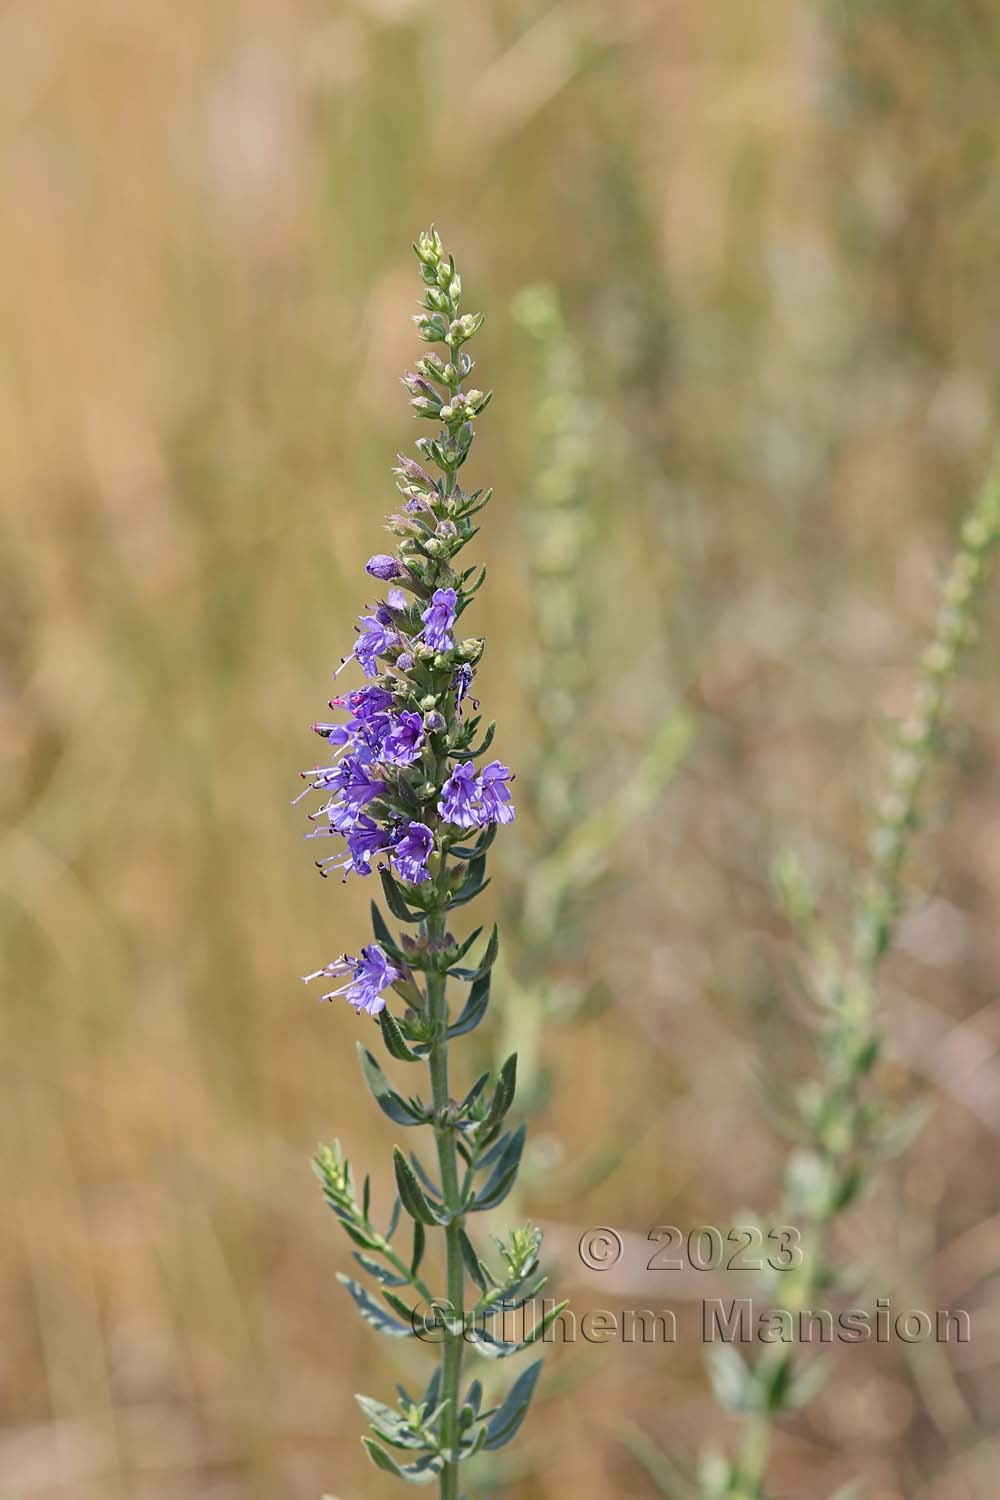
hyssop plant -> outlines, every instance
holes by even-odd
[[[366,570],[387,592],[359,622],[356,644],[337,672],[359,669],[366,682],[330,700],[342,717],[313,725],[328,749],[326,763],[305,773],[306,793],[318,794],[310,838],[332,841],[334,852],[317,862],[321,871],[378,877],[387,912],[404,930],[394,932],[377,904],[372,904],[373,940],[355,957],[341,956],[306,978],[333,981],[323,998],[342,997],[374,1020],[390,1058],[407,1070],[426,1065],[430,1095],[397,1091],[371,1049],[359,1043],[362,1070],[378,1108],[402,1130],[430,1130],[436,1155],[432,1166],[413,1150],[393,1149],[396,1202],[384,1230],[373,1223],[369,1176],[360,1190],[338,1144],[319,1149],[315,1163],[326,1199],[353,1243],[355,1260],[373,1285],[341,1277],[364,1320],[384,1335],[407,1339],[432,1330],[441,1361],[416,1398],[401,1388],[397,1406],[358,1397],[374,1435],[363,1439],[376,1467],[417,1484],[437,1483],[442,1500],[458,1500],[460,1466],[479,1451],[500,1449],[515,1436],[525,1416],[541,1364],[525,1369],[498,1405],[486,1405],[480,1379],[462,1389],[464,1351],[500,1360],[536,1341],[561,1308],[555,1307],[518,1343],[496,1337],[489,1319],[535,1298],[545,1283],[539,1272],[540,1232],[528,1224],[497,1240],[493,1264],[482,1258],[470,1235],[472,1217],[502,1205],[517,1177],[526,1130],[504,1125],[515,1094],[516,1056],[478,1078],[460,1098],[452,1097],[450,1043],[475,1030],[487,1012],[499,938],[495,926],[473,959],[482,928],[459,940],[450,929],[451,917],[485,890],[487,853],[499,827],[512,823],[511,772],[499,759],[487,759],[496,726],[483,726],[472,687],[485,642],[461,635],[462,616],[487,577],[485,567],[459,567],[457,557],[474,536],[491,491],[467,491],[459,480],[490,393],[464,386],[474,367],[466,347],[483,323],[482,314],[460,314],[461,277],[433,227],[414,246],[425,291],[415,325],[423,342],[444,352],[428,352],[403,379],[416,415],[434,424],[435,434],[418,440],[419,459],[401,455],[394,473],[403,504],[387,523],[397,549],[371,557]],[[429,1234],[443,1238],[446,1287],[436,1295],[422,1274]],[[465,985],[465,1003],[453,1012],[448,991]]]

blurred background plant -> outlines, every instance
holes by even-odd
[[[902,915],[901,881],[907,849],[922,816],[919,797],[935,754],[941,751],[947,695],[965,648],[977,637],[977,618],[1000,538],[1000,463],[996,463],[962,522],[959,543],[943,585],[934,634],[921,659],[921,677],[910,714],[896,729],[887,787],[873,812],[868,871],[857,879],[852,937],[844,944],[824,927],[801,866],[792,850],[782,851],[775,863],[774,882],[779,905],[801,939],[803,986],[811,1005],[817,1057],[813,1076],[792,1086],[780,1077],[764,1079],[789,1144],[780,1200],[770,1219],[749,1215],[762,1241],[771,1237],[766,1224],[781,1226],[779,1256],[758,1261],[762,1273],[754,1290],[761,1308],[775,1311],[775,1325],[793,1330],[803,1312],[811,1320],[817,1309],[874,1308],[886,1267],[872,1267],[851,1254],[851,1228],[843,1229],[839,1263],[833,1244],[843,1216],[877,1190],[882,1163],[910,1145],[926,1116],[919,1104],[893,1111],[880,1096],[880,1063],[884,1042],[878,988],[879,967],[893,945]],[[661,1452],[639,1432],[625,1428],[626,1441],[661,1493],[678,1500],[764,1500],[776,1426],[781,1418],[807,1405],[820,1390],[827,1370],[822,1350],[797,1348],[794,1334],[769,1340],[756,1357],[731,1343],[717,1343],[707,1350],[713,1389],[720,1406],[739,1417],[742,1432],[732,1456],[716,1445],[704,1449],[695,1466]]]
[[[523,732],[527,755],[519,773],[519,795],[528,826],[520,839],[517,863],[511,861],[504,893],[506,941],[495,979],[502,998],[498,1052],[517,1051],[520,1083],[517,1110],[523,1117],[545,1110],[552,1080],[543,1051],[548,1040],[558,1050],[558,1030],[600,1012],[614,998],[590,951],[600,894],[599,879],[607,871],[616,843],[626,838],[663,792],[688,750],[693,730],[690,716],[680,709],[670,712],[636,765],[611,784],[603,772],[606,749],[600,728],[601,702],[591,621],[601,577],[601,531],[591,503],[598,456],[604,447],[600,409],[587,396],[580,354],[565,325],[555,287],[535,284],[522,290],[512,304],[513,321],[533,338],[538,354],[532,424],[522,461],[528,477],[521,501],[534,641],[521,660],[529,720]],[[572,1182],[560,1185],[565,1147],[550,1136],[528,1148],[518,1190],[529,1189],[534,1178],[549,1205],[607,1173],[621,1157],[621,1140],[598,1140],[596,1158],[573,1163]]]
[[[354,1160],[382,1151],[344,1048],[352,1023],[303,1000],[295,954],[331,912],[289,832],[286,789],[308,750],[316,684],[337,659],[344,610],[365,600],[350,568],[388,507],[384,461],[413,293],[397,247],[433,216],[457,247],[484,306],[503,308],[525,284],[554,284],[599,420],[586,492],[601,580],[586,598],[587,805],[630,780],[677,701],[698,721],[681,776],[606,848],[599,917],[585,914],[586,983],[611,1000],[587,1021],[542,1036],[538,1074],[551,1080],[532,1128],[592,1163],[609,1140],[625,1151],[616,1172],[533,1192],[575,1307],[670,1306],[679,1316],[678,1344],[554,1350],[600,1371],[544,1412],[548,1454],[512,1496],[649,1495],[649,1478],[617,1437],[623,1415],[665,1449],[733,1442],[704,1381],[698,1302],[738,1290],[703,1273],[646,1273],[652,1224],[730,1224],[740,1204],[774,1202],[783,1162],[748,1059],[789,1081],[808,1071],[809,1039],[798,1024],[797,939],[776,911],[768,875],[779,849],[796,847],[826,926],[845,931],[872,798],[891,748],[877,727],[905,716],[935,606],[937,570],[989,450],[1000,382],[996,99],[1000,16],[987,5],[861,0],[849,5],[486,0],[446,11],[417,0],[231,0],[209,7],[145,0],[13,0],[0,13],[0,433],[3,779],[0,1149],[6,1210],[0,1245],[0,1495],[10,1500],[235,1500],[383,1494],[342,1414],[391,1372],[341,1306],[328,1223],[302,1162],[336,1128]],[[998,1068],[998,613],[992,597],[950,717],[948,772],[927,786],[928,826],[912,846],[897,944],[881,971],[890,1105],[924,1084],[933,1122],[852,1223],[853,1253],[877,1266],[880,1291],[973,1312],[975,1339],[963,1348],[834,1348],[828,1383],[774,1444],[775,1493],[825,1495],[859,1475],[877,1500],[992,1500],[997,1462]],[[495,314],[480,338],[497,397],[481,461],[497,485],[482,624],[492,649],[480,683],[512,765],[526,765],[537,731],[526,664],[538,651],[527,546],[536,458],[523,439],[537,368],[513,322]],[[614,1272],[586,1271],[572,1251],[587,1224],[617,1225],[627,1250]],[[344,892],[334,941],[355,951],[366,930],[365,894]],[[518,906],[516,862],[490,891]]]
[[[523,288],[511,303],[512,320],[532,338],[537,352],[531,422],[522,436],[527,487],[523,497],[523,554],[527,561],[534,641],[522,659],[529,722],[524,730],[525,758],[517,773],[522,836],[513,858],[508,854],[501,920],[505,935],[494,978],[498,1023],[491,1062],[517,1053],[519,1083],[516,1116],[544,1119],[558,1068],[560,1033],[601,1013],[614,999],[606,978],[594,964],[592,950],[602,882],[616,847],[653,808],[683,761],[694,733],[691,717],[681,708],[671,710],[634,766],[612,787],[601,774],[605,750],[593,726],[602,713],[589,622],[601,575],[601,540],[592,491],[605,438],[602,410],[585,395],[589,383],[553,285],[537,284]],[[574,1159],[572,1140],[529,1136],[520,1177],[503,1211],[512,1220],[525,1196],[547,1214],[608,1176],[627,1154],[629,1133],[624,1122],[583,1157]],[[533,1470],[536,1458],[523,1439],[517,1455],[484,1455],[474,1480],[475,1492],[492,1492]],[[538,1406],[597,1371],[596,1363],[580,1359],[563,1367],[561,1384],[536,1396]]]

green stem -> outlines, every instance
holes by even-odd
[[[435,1035],[429,1058],[434,1114],[434,1129],[444,1205],[451,1218],[445,1230],[447,1323],[444,1336],[441,1398],[446,1404],[442,1419],[442,1441],[450,1456],[440,1474],[440,1500],[458,1500],[459,1397],[464,1327],[464,1276],[459,1234],[461,1226],[461,1200],[453,1127],[445,1122],[449,1101],[447,1034],[446,981],[444,974],[430,974],[428,978],[428,1004]],[[445,933],[445,912],[440,909],[427,917],[427,933],[431,943],[439,942]],[[446,862],[442,859],[438,890],[443,888]]]
[[[748,1500],[759,1500],[770,1454],[773,1426],[772,1414],[768,1411],[764,1409],[754,1414],[749,1420],[738,1458],[737,1467],[740,1488],[739,1493]]]
[[[445,1123],[449,1102],[446,979],[444,974],[429,974],[427,984],[428,1007],[434,1038],[428,1058],[434,1111],[434,1128],[444,1208],[451,1218],[445,1229],[447,1322],[443,1346],[441,1400],[446,1403],[442,1418],[442,1445],[450,1454],[440,1474],[440,1500],[459,1500],[459,1402],[464,1333],[464,1271],[460,1243],[462,1191],[459,1182],[453,1125]],[[427,916],[426,929],[430,944],[440,943],[445,936],[447,900],[447,854],[442,852],[436,883],[438,907]],[[448,385],[452,400],[461,391],[460,349],[448,350],[456,372]],[[445,494],[454,494],[458,475],[453,469],[445,477]]]
[[[843,1124],[842,1136],[835,1144],[819,1139],[817,1149],[841,1177],[864,1147],[865,1122],[862,1089],[869,1069],[860,1062],[865,1042],[876,1037],[876,984],[880,962],[891,941],[900,900],[900,877],[915,820],[918,797],[932,758],[945,709],[946,691],[969,635],[978,598],[1000,540],[1000,457],[965,520],[945,585],[933,638],[923,660],[922,685],[914,713],[900,731],[887,791],[875,818],[872,864],[842,985],[839,1006],[832,1019],[830,1036],[838,1043],[830,1093]],[[748,1419],[736,1466],[739,1500],[762,1500],[776,1413],[769,1404],[758,1409]],[[809,1223],[808,1265],[796,1288],[799,1306],[810,1306],[820,1286],[822,1248],[841,1207],[829,1201]],[[769,1389],[769,1378],[782,1357],[781,1345],[772,1345],[757,1366],[758,1394]],[[791,1219],[795,1204],[785,1205]]]

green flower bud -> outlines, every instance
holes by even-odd
[[[479,661],[484,651],[485,643],[483,639],[477,638],[469,638],[459,643],[455,652],[456,660],[463,663],[474,664]]]

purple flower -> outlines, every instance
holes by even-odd
[[[384,554],[377,554],[369,559],[366,565],[366,573],[380,580],[385,581],[401,577],[404,573],[404,569],[395,557]]]
[[[331,706],[346,707],[355,719],[363,721],[385,712],[391,707],[393,700],[392,694],[383,688],[369,685],[352,692],[344,699],[331,700]]]
[[[430,879],[430,873],[426,863],[433,846],[433,835],[430,828],[419,822],[410,822],[405,833],[393,850],[391,861],[399,876],[410,883],[418,884]]]
[[[463,701],[470,689],[474,676],[474,672],[472,666],[468,664],[463,664],[456,671],[452,679],[452,686],[455,696],[456,707],[460,709]]]
[[[345,870],[344,881],[352,871],[361,876],[371,875],[371,856],[390,848],[389,834],[364,813],[352,814],[340,804],[334,804],[328,810],[331,824],[315,828],[306,838],[335,836],[346,838],[348,850],[346,855],[341,851],[315,862],[324,879],[332,868]]]
[[[377,714],[363,721],[356,721],[352,727],[354,753],[358,761],[363,764],[369,764],[384,757],[385,744],[393,722],[388,714]]]
[[[506,783],[513,778],[511,771],[498,760],[494,760],[484,768],[479,779],[479,790],[482,806],[483,821],[487,823],[509,824],[515,819],[515,810]]]
[[[435,590],[431,604],[421,615],[425,627],[424,636],[427,645],[437,652],[451,651],[454,647],[454,641],[450,632],[455,622],[457,595],[453,588]]]
[[[379,676],[376,659],[397,643],[397,633],[388,616],[384,621],[378,616],[362,618],[360,622],[361,630],[353,653],[359,662],[366,677],[373,679]]]
[[[319,790],[339,790],[343,781],[344,773],[342,764],[335,764],[325,767],[317,766],[308,771],[301,772],[300,776],[310,783],[293,801],[294,806],[312,791]]]
[[[387,790],[387,783],[370,775],[365,765],[357,756],[349,756],[344,759],[339,768],[338,788],[341,794],[345,807],[356,814],[369,802],[375,799]]]
[[[362,815],[359,810],[339,801],[331,801],[314,816],[327,815],[329,827],[318,828],[306,837],[318,836],[324,833],[338,834],[345,836],[354,828]]]
[[[468,828],[481,826],[478,803],[480,792],[476,777],[474,765],[470,762],[460,762],[444,785],[438,805],[438,811],[445,820],[460,827]]]
[[[345,745],[350,740],[350,730],[348,726],[323,722],[317,722],[312,725],[313,732],[328,740],[332,745]]]
[[[335,978],[350,975],[349,982],[323,995],[322,999],[326,1001],[343,994],[359,1013],[362,1009],[374,1018],[386,1007],[381,994],[400,978],[400,971],[390,964],[386,955],[378,944],[372,944],[361,949],[360,957],[356,959],[346,955],[341,959],[303,978],[305,983],[322,976]]]
[[[355,873],[364,876],[371,875],[371,859],[373,855],[387,848],[389,842],[387,833],[365,814],[358,816],[356,824],[345,834],[350,855],[350,863]]]
[[[403,711],[399,716],[388,735],[385,747],[386,756],[398,765],[408,766],[418,759],[424,743],[424,724],[420,713]]]

